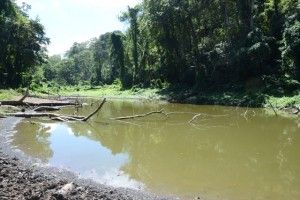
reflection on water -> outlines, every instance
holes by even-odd
[[[137,189],[148,189],[157,193],[172,194],[188,198],[199,196],[209,199],[286,199],[293,200],[300,199],[300,169],[299,120],[271,116],[258,109],[239,109],[215,106],[201,106],[170,104],[156,104],[137,102],[114,101],[106,104],[100,114],[88,123],[52,123],[36,120],[25,120],[18,125],[12,143],[26,153],[54,166],[67,168],[78,173],[84,178],[92,178],[102,183],[118,187],[127,187]],[[147,112],[163,108],[168,112],[176,112],[167,117],[159,114],[137,119],[120,122],[108,119],[112,117],[123,116]],[[97,105],[93,106],[86,106],[79,111],[79,115],[88,115]],[[204,113],[192,123],[188,123],[196,113]],[[73,114],[74,108],[65,108],[62,113]]]

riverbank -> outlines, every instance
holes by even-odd
[[[53,174],[48,173],[48,174],[39,172],[27,167],[16,157],[12,158],[5,154],[0,150],[0,199],[3,200],[24,199],[33,200],[45,199],[58,200],[66,200],[68,199],[72,200],[83,199],[94,199],[113,200],[117,199],[121,200],[146,199],[152,200],[153,199],[164,199],[136,192],[103,187],[94,185],[89,185],[77,183],[76,181],[65,178],[61,178]]]
[[[233,92],[229,91],[201,92],[186,88],[179,88],[173,87],[161,89],[153,88],[135,88],[124,90],[118,85],[106,85],[102,86],[92,88],[89,86],[78,86],[55,88],[43,86],[44,87],[37,88],[30,92],[32,96],[48,98],[54,96],[77,97],[86,97],[99,98],[104,97],[111,98],[130,99],[153,100],[161,100],[176,103],[182,103],[202,105],[222,105],[227,106],[250,107],[254,107],[281,110],[286,110],[291,113],[297,113],[298,111],[292,108],[300,108],[300,91],[287,95],[282,94],[280,95],[274,95],[258,92],[257,93]],[[16,98],[16,96],[21,96],[21,91],[11,90],[0,90],[0,100],[6,100]]]

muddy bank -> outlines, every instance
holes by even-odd
[[[172,199],[154,195],[147,192],[120,188],[114,188],[99,184],[92,181],[79,179],[76,175],[71,172],[40,165],[37,160],[33,160],[22,153],[12,149],[9,144],[9,135],[12,134],[11,130],[14,125],[18,122],[17,119],[0,119],[0,200],[21,199],[26,199],[30,200],[41,199],[57,200],[72,199],[105,199],[134,200],[143,199],[147,200],[160,199]]]
[[[93,188],[81,187],[76,184],[70,183],[66,180],[61,179],[56,177],[52,177],[35,173],[31,170],[22,165],[17,158],[11,158],[0,151],[0,195],[1,199],[57,199],[94,199],[92,198],[101,199],[115,199],[118,194],[114,195],[115,192],[113,190],[106,192],[99,192]],[[128,199],[125,197],[119,197],[122,199]]]
[[[38,173],[22,164],[20,160],[16,158],[11,158],[7,155],[3,154],[0,148],[0,199],[4,200],[17,199],[26,199],[30,200],[47,199],[51,200],[78,199],[120,199],[124,200],[131,199],[161,199],[163,198],[153,197],[141,194],[135,194],[128,192],[121,193],[116,189],[110,189],[100,188],[92,185],[88,186],[74,182],[70,182],[71,180],[60,178],[54,175]]]

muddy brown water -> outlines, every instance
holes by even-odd
[[[115,100],[107,102],[100,114],[87,123],[80,122],[58,123],[40,119],[26,119],[17,125],[11,143],[26,154],[39,159],[46,164],[57,167],[71,170],[84,178],[91,178],[98,182],[112,186],[146,190],[159,194],[169,194],[188,199],[199,197],[206,199],[254,200],[264,199],[283,200],[281,199],[300,200],[300,121],[296,118],[275,117],[272,113],[268,113],[262,109],[253,109],[213,106],[184,105],[148,102]],[[174,112],[167,117],[160,114],[153,115],[138,119],[128,120],[122,122],[112,120],[108,118],[144,113],[163,108],[167,112]],[[87,115],[97,107],[97,102],[92,106],[85,106],[77,111],[79,115]],[[74,114],[74,107],[64,108],[61,112],[65,114]],[[194,120],[192,124],[188,123],[196,113],[203,113],[200,117]]]

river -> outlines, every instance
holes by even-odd
[[[276,117],[273,113],[269,113],[262,109],[254,109],[214,106],[205,106],[172,104],[155,102],[114,100],[107,102],[99,114],[87,123],[81,122],[55,122],[39,119],[25,119],[15,127],[15,132],[11,139],[11,144],[16,148],[46,164],[60,168],[71,170],[83,178],[90,178],[100,183],[112,186],[151,191],[151,192],[164,195],[174,195],[184,199],[191,199],[198,197],[205,199],[255,200],[264,199],[282,200],[283,199],[296,200],[300,199],[300,119],[294,118]],[[169,115],[156,114],[141,118],[121,121],[112,120],[109,118],[145,113],[162,109]],[[97,107],[97,101],[88,99],[88,105],[78,109],[76,113],[80,115],[87,115]],[[59,112],[66,114],[74,114],[74,107],[67,107]]]

